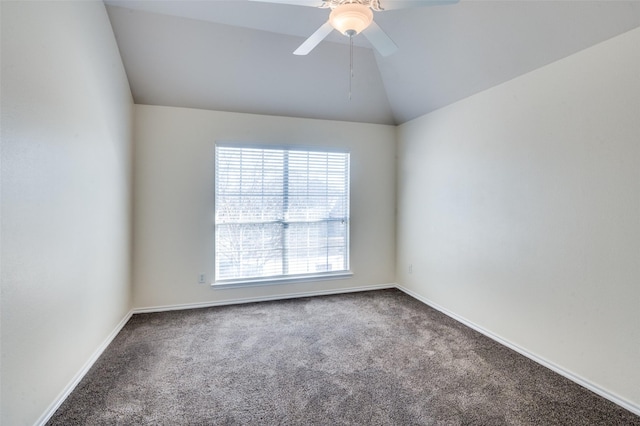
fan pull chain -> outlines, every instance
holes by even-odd
[[[350,65],[349,86],[349,101],[351,101],[352,88],[353,70],[353,35],[349,35],[350,41]]]

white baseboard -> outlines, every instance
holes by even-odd
[[[338,289],[282,294],[260,297],[243,298],[197,303],[159,306],[134,309],[128,312],[59,395],[36,422],[35,425],[40,426],[45,425],[68,396],[75,388],[111,342],[121,330],[133,314],[189,309],[276,300],[366,291],[395,288],[490,338],[495,341],[546,367],[576,383],[628,410],[635,414],[640,415],[640,406],[632,403],[546,360],[462,317],[402,286],[394,283]]]
[[[76,374],[59,395],[55,399],[35,423],[35,425],[40,426],[45,425],[70,394],[84,377],[93,365],[112,341],[118,334],[131,317],[133,312],[129,311],[117,325],[114,329],[94,352],[84,365]]]
[[[393,288],[397,287],[395,283],[357,287],[340,289],[281,294],[264,297],[243,298],[209,302],[187,304],[169,305],[134,309],[129,311],[91,356],[83,366],[76,374],[63,390],[55,399],[35,423],[36,426],[44,426],[79,383],[108,346],[126,324],[133,314],[176,310],[191,309],[216,306],[247,303],[325,295],[367,291]]]
[[[335,289],[293,293],[287,293],[274,295],[255,297],[231,299],[227,299],[219,301],[214,301],[184,304],[167,305],[150,307],[138,308],[133,309],[132,314],[160,312],[176,310],[193,309],[238,304],[278,300],[307,297],[347,293],[396,288],[396,283],[383,284]]]
[[[500,344],[507,347],[532,360],[537,363],[542,365],[614,403],[635,414],[640,416],[640,406],[633,403],[602,388],[575,374],[545,359],[540,357],[517,345],[462,317],[424,297],[402,286],[397,284],[396,288],[410,296],[435,309],[461,323],[490,338]]]

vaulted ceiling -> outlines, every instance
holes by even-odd
[[[380,56],[361,35],[355,37],[352,89],[349,100],[349,40],[335,32],[306,56],[296,56],[291,53],[329,17],[326,9],[240,0],[226,1],[202,1],[106,0],[107,8],[132,91],[136,103],[275,115],[390,124],[399,124],[516,77],[629,30],[640,26],[640,1],[537,1],[515,0],[507,1],[463,0],[455,4],[376,12],[374,18],[399,47],[397,52],[387,57]]]

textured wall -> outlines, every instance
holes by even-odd
[[[134,211],[134,303],[137,308],[192,303],[204,303],[229,300],[341,289],[395,282],[395,126],[390,126],[219,112],[179,108],[136,105]],[[198,273],[206,273],[208,284],[213,276],[214,164],[214,147],[217,140],[279,144],[342,147],[351,151],[351,268],[354,274],[350,279],[229,289],[213,289],[207,284],[198,284]]]
[[[103,2],[10,2],[2,1],[2,206],[1,288],[2,398],[0,423],[4,425],[32,425],[42,416],[130,310],[130,247],[132,98]]]
[[[399,127],[398,258],[397,281],[406,288],[497,335],[640,408],[640,285],[640,65],[640,30],[634,30]]]

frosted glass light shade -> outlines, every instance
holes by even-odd
[[[342,34],[351,36],[359,33],[368,27],[371,23],[373,19],[373,13],[369,7],[361,4],[351,3],[348,3],[337,6],[330,14],[329,21],[332,26]]]

